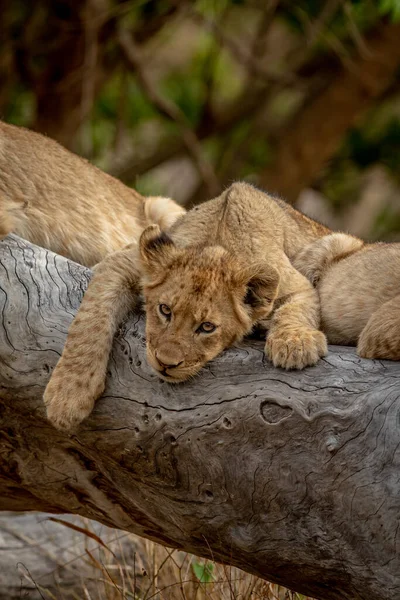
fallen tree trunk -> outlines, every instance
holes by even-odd
[[[152,373],[145,360],[143,318],[133,315],[121,328],[110,359],[108,385],[92,416],[70,437],[52,428],[46,421],[41,395],[61,352],[66,333],[90,277],[89,270],[12,236],[0,243],[0,417],[1,423],[0,508],[4,510],[38,510],[79,514],[174,547],[234,565],[272,581],[322,599],[389,599],[400,598],[400,365],[395,363],[361,360],[351,348],[334,348],[317,366],[301,372],[286,372],[272,368],[265,360],[261,343],[248,342],[214,360],[191,384],[168,385]]]

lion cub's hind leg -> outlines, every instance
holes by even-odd
[[[400,360],[400,295],[397,296],[386,302],[374,313],[370,317],[359,338],[357,349],[358,354],[362,357],[372,359],[374,358],[379,359]]]
[[[0,194],[0,240],[10,233],[12,230],[13,225],[11,217],[6,209],[5,202]]]

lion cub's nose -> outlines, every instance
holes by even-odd
[[[177,356],[173,356],[169,355],[166,352],[165,354],[159,351],[158,350],[155,354],[157,360],[161,367],[162,367],[166,369],[172,369],[177,367],[183,364],[183,359],[181,360]]]

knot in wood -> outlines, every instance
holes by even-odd
[[[327,442],[326,446],[328,451],[330,452],[334,452],[338,449],[339,445],[339,441],[338,437],[334,435],[330,435],[327,440]]]
[[[286,406],[282,406],[272,399],[269,399],[262,402],[260,406],[260,410],[263,420],[270,424],[276,424],[285,419],[289,418],[293,411],[291,407]]]

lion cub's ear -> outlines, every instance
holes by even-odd
[[[266,318],[272,310],[274,301],[278,293],[279,279],[279,272],[274,268],[267,265],[261,265],[248,269],[251,273],[246,285],[247,289],[244,299],[244,303],[249,306],[251,310],[252,318],[256,321]]]
[[[151,225],[144,230],[139,241],[139,248],[142,265],[145,270],[157,270],[157,268],[164,266],[166,263],[176,251],[176,247],[173,241],[167,233],[161,231],[160,227],[157,225]]]

